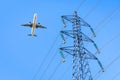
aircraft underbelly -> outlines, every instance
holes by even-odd
[[[36,26],[37,25],[33,24],[31,34],[34,35],[35,35],[35,30]]]

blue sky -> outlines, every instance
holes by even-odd
[[[96,38],[91,37],[91,33],[89,32],[89,28],[86,32],[85,30],[88,28],[83,27],[83,29],[86,33],[89,36],[96,42],[101,51],[100,55],[96,55],[103,65],[105,69],[105,73],[99,73],[97,72],[101,69],[100,68],[96,61],[91,61],[90,64],[91,64],[90,68],[92,72],[92,74],[95,80],[119,80],[120,78],[120,71],[119,69],[120,65],[119,61],[120,51],[120,27],[119,29],[120,23],[120,1],[118,0],[70,0],[72,1],[66,0],[61,0],[57,1],[53,0],[49,1],[50,0],[45,0],[41,1],[37,0],[3,0],[1,1],[0,2],[0,19],[1,25],[0,32],[1,36],[0,41],[1,46],[0,47],[0,80],[55,80],[70,80],[72,76],[71,72],[72,70],[72,57],[68,55],[67,55],[65,63],[62,63],[58,48],[60,47],[62,39],[59,35],[59,32],[63,27],[60,16],[65,15],[72,15],[74,10],[78,9],[79,7],[78,14],[78,15],[91,25],[95,32],[97,36]],[[46,30],[42,29],[36,29],[36,34],[39,36],[35,37],[26,36],[31,32],[30,28],[20,26],[21,24],[26,23],[32,21],[34,12],[38,14],[38,18],[37,21],[41,23],[43,25],[47,27],[47,29]],[[92,54],[96,52],[93,48]],[[35,75],[36,73],[37,71],[37,75]],[[89,45],[92,46],[94,45]]]

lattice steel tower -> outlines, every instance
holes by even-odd
[[[72,23],[72,30],[64,30],[60,31],[60,33],[64,43],[66,42],[64,36],[66,35],[72,38],[73,38],[73,45],[71,46],[62,47],[61,46],[60,51],[62,58],[63,63],[65,60],[65,58],[63,52],[65,52],[71,55],[72,55],[73,58],[72,63],[72,80],[93,80],[90,70],[89,65],[89,59],[97,60],[97,61],[100,66],[103,72],[104,70],[101,63],[100,62],[97,57],[90,52],[90,51],[85,48],[83,44],[84,44],[84,41],[93,43],[99,54],[100,52],[95,43],[95,42],[86,35],[81,31],[81,26],[85,26],[89,28],[90,28],[90,29],[95,37],[95,34],[93,30],[88,23],[86,23],[83,19],[78,16],[76,10],[73,15],[65,15],[61,16],[64,26],[65,28],[66,26],[65,20],[71,23]]]

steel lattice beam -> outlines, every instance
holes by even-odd
[[[84,26],[89,27],[95,37],[95,34],[93,30],[90,26],[90,25],[77,15],[77,13],[75,10],[74,15],[67,15],[61,16],[64,26],[65,28],[66,26],[65,20],[70,21],[68,22],[72,23],[72,30],[68,30],[60,31],[62,39],[65,41],[64,35],[68,36],[72,38],[73,38],[73,43],[75,43],[71,46],[62,47],[61,46],[60,51],[65,52],[71,55],[72,55],[73,58],[72,63],[72,80],[93,80],[90,70],[88,60],[90,59],[97,60],[97,61],[102,69],[103,69],[102,65],[98,59],[89,51],[84,47],[83,43],[84,41],[93,43],[98,52],[99,52],[99,50],[96,45],[95,42],[86,35],[83,32],[82,34],[81,27],[82,26]],[[66,58],[63,55],[63,53],[61,53],[63,58]]]

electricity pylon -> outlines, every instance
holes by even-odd
[[[83,19],[78,16],[76,10],[73,15],[65,15],[61,16],[63,24],[64,24],[64,27],[66,27],[66,25],[65,20],[71,23],[72,23],[72,30],[64,30],[60,31],[61,36],[64,43],[66,42],[65,39],[64,35],[65,36],[66,35],[72,38],[73,38],[73,45],[69,46],[63,47],[60,48],[60,53],[62,57],[62,61],[64,62],[65,61],[65,57],[63,53],[64,52],[68,53],[68,54],[72,55],[73,58],[72,63],[72,80],[93,80],[91,72],[89,66],[89,62],[87,62],[91,59],[96,60],[100,66],[103,72],[104,70],[101,63],[100,62],[96,56],[92,54],[89,50],[87,50],[83,44],[84,44],[84,41],[93,43],[93,44],[97,50],[98,53],[100,53],[99,48],[98,50],[97,46],[93,40],[91,39],[81,31],[81,27],[84,26],[90,28],[90,29],[94,36],[96,36],[93,30],[90,25],[83,20]]]

